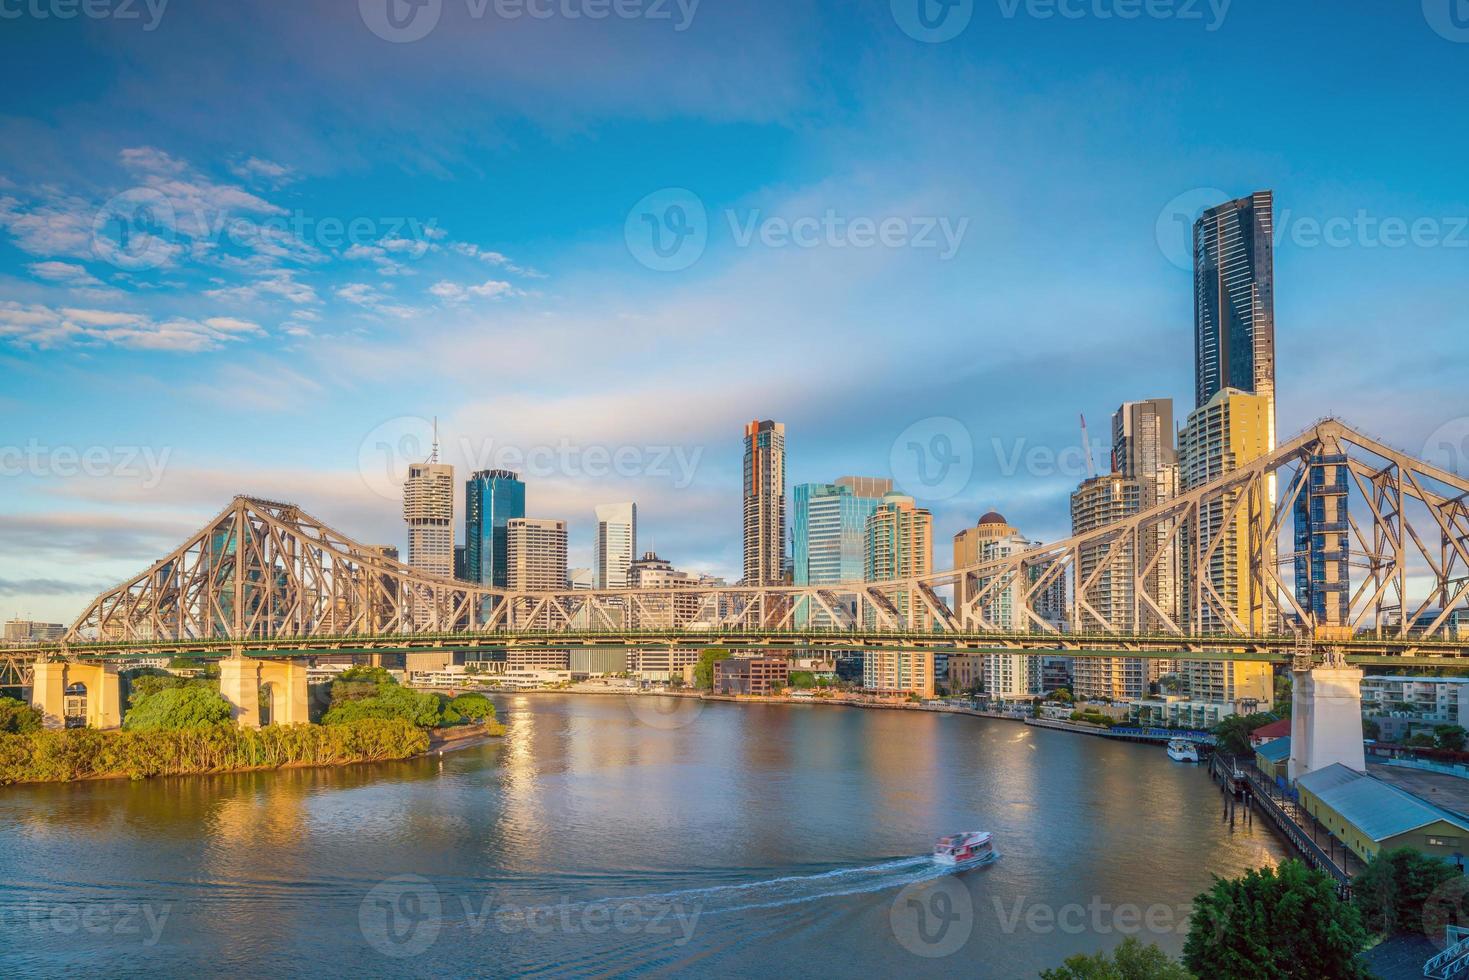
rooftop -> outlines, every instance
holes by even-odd
[[[1310,792],[1376,843],[1442,820],[1469,832],[1469,820],[1444,808],[1437,806],[1379,779],[1337,763],[1301,777],[1297,782],[1299,787]]]
[[[1288,737],[1274,739],[1256,748],[1256,755],[1272,763],[1277,763],[1288,758],[1290,754],[1290,744],[1292,740]]]

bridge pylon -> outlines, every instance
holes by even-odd
[[[1307,774],[1337,763],[1359,772],[1366,770],[1362,723],[1360,686],[1363,670],[1349,666],[1341,649],[1330,644],[1333,639],[1351,639],[1351,629],[1318,628],[1316,638],[1327,642],[1317,663],[1312,642],[1307,641],[1303,658],[1300,645],[1292,667],[1292,718],[1291,751],[1288,763],[1288,778],[1292,783]]]
[[[105,664],[55,660],[34,663],[31,703],[42,712],[44,727],[63,729],[71,718],[82,719],[87,727],[105,729],[120,727],[122,720],[121,691],[120,677],[116,668]]]
[[[237,652],[220,661],[220,694],[231,704],[233,720],[241,727],[257,728],[267,724],[297,724],[309,722],[309,703],[306,665],[290,660],[262,660],[246,657]]]

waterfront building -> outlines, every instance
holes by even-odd
[[[1032,632],[1039,628],[1026,613],[1025,594],[1033,580],[1013,578],[991,589],[995,577],[983,575],[968,575],[969,582],[963,585],[967,595],[984,595],[977,611],[989,628],[1005,632]],[[984,654],[983,690],[989,697],[1000,699],[1024,698],[1040,691],[1040,658],[1020,653]],[[1028,539],[996,512],[984,515],[976,527],[960,533],[955,540],[956,558],[972,546],[975,550],[972,564],[1001,560],[1032,549],[1039,544]],[[1048,605],[1056,605],[1056,588],[1055,584],[1046,591]],[[1031,574],[1042,574],[1043,568],[1037,567]],[[1064,580],[1060,587],[1064,596]]]
[[[507,671],[522,670],[568,670],[570,665],[570,650],[533,650],[512,648],[506,651],[505,662]]]
[[[1341,454],[1313,456],[1298,472],[1288,493],[1294,496],[1294,588],[1297,602],[1318,627],[1350,628],[1350,527],[1348,509],[1347,457]]]
[[[1196,371],[1196,409],[1208,405],[1222,390],[1233,389],[1263,397],[1270,450],[1275,446],[1275,325],[1273,295],[1273,192],[1266,190],[1203,211],[1193,228]]]
[[[863,580],[864,573],[866,521],[875,510],[882,496],[892,490],[892,480],[872,477],[843,477],[830,484],[807,483],[796,486],[793,492],[792,527],[792,580],[794,585],[820,585]],[[833,626],[832,616],[823,609],[810,609],[803,605],[796,613],[797,625]]]
[[[625,502],[595,506],[596,522],[593,565],[597,589],[621,589],[630,587],[630,573],[637,546],[637,508],[635,503]]]
[[[465,538],[464,579],[479,585],[500,588],[508,588],[507,529],[508,521],[526,517],[525,485],[516,473],[508,470],[482,470],[474,473],[465,484]]]
[[[1365,676],[1361,682],[1362,711],[1365,717],[1379,724],[1381,741],[1399,742],[1419,733],[1431,734],[1438,725],[1455,725],[1469,729],[1469,677],[1394,676]]]
[[[1137,699],[1127,702],[1131,720],[1142,727],[1166,727],[1204,731],[1211,730],[1226,718],[1232,715],[1249,713],[1240,711],[1236,704],[1215,701],[1199,700],[1170,695]]]
[[[626,674],[629,670],[629,652],[624,650],[608,649],[576,649],[570,651],[569,666],[571,673],[578,678]]]
[[[912,497],[891,491],[883,495],[866,522],[866,543],[864,551],[864,574],[867,581],[886,581],[899,580],[927,574],[932,571],[932,515],[927,509],[916,506]],[[890,595],[900,626],[911,629],[928,629],[933,618],[917,595],[910,595],[909,589],[901,589]],[[869,627],[876,627],[879,622],[875,611],[869,610]]]
[[[524,518],[512,518],[506,522],[506,554],[507,588],[516,591],[556,591],[564,588],[567,577],[567,558],[568,538],[566,522],[559,520]]]
[[[785,568],[786,516],[786,479],[785,427],[783,423],[757,420],[746,425],[744,437],[743,490],[743,557],[744,585],[779,584]]]
[[[59,641],[66,632],[65,624],[13,619],[4,623],[4,638],[7,643],[46,643]]]
[[[1055,656],[1040,656],[1041,694],[1048,694],[1061,689],[1071,691],[1074,686],[1074,658]]]
[[[789,685],[789,662],[783,657],[732,657],[715,661],[713,667],[713,690],[715,694],[730,695],[768,695]]]
[[[983,691],[986,654],[963,654],[953,653],[948,656],[947,682],[944,686],[950,693],[959,694]]]
[[[1183,618],[1196,632],[1264,631],[1275,626],[1276,611],[1268,593],[1251,574],[1249,527],[1269,520],[1260,501],[1247,501],[1236,510],[1237,492],[1201,507],[1198,522],[1184,529],[1182,553],[1189,556],[1213,553],[1203,572],[1212,588],[1201,590],[1197,606],[1180,610]],[[1183,490],[1195,489],[1269,453],[1272,442],[1270,398],[1225,387],[1189,416],[1180,437],[1181,482]],[[1179,664],[1178,670],[1192,698],[1208,701],[1252,703],[1268,709],[1273,696],[1273,672],[1268,664],[1244,662],[1190,662]],[[1185,594],[1193,593],[1189,581],[1194,561],[1183,562]],[[1266,562],[1274,561],[1274,542],[1265,541]]]
[[[1136,609],[1134,549],[1131,534],[1106,542],[1079,548],[1077,581],[1092,583],[1084,598],[1077,594],[1073,619],[1079,632],[1130,633],[1136,631]],[[1098,530],[1139,513],[1142,493],[1138,481],[1118,472],[1085,480],[1070,498],[1072,533],[1078,535]],[[1146,696],[1149,679],[1155,679],[1157,668],[1144,658],[1083,657],[1075,662],[1075,695],[1079,698],[1125,699]]]
[[[689,668],[696,664],[701,651],[693,648],[680,648],[670,649],[665,647],[631,651],[629,655],[628,668],[640,681],[647,683],[667,683],[675,679],[682,679]]]
[[[1382,852],[1406,847],[1453,864],[1462,860],[1465,838],[1469,836],[1469,819],[1367,774],[1336,763],[1300,776],[1295,783],[1300,807],[1366,863]]]
[[[453,469],[452,465],[437,463],[438,449],[436,443],[429,461],[410,465],[404,487],[403,514],[408,534],[408,564],[424,573],[450,579],[454,572],[453,487]]]
[[[926,700],[935,697],[936,687],[933,653],[929,651],[877,649],[864,652],[862,680],[863,687],[870,692],[882,695],[895,696],[915,695]],[[954,657],[950,657],[951,672]]]

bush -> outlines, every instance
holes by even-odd
[[[43,730],[23,735],[0,735],[0,783],[71,780],[101,776],[126,776],[137,779],[160,775],[182,775],[290,765],[324,765],[403,759],[427,750],[429,742],[426,732],[402,719],[368,719],[331,726],[299,725],[244,729],[225,722],[196,728],[105,731],[89,729]]]
[[[204,727],[229,722],[232,716],[231,705],[216,691],[198,684],[163,689],[141,697],[135,696],[124,720],[124,728],[134,730],[187,729]]]
[[[1192,975],[1180,965],[1171,959],[1155,944],[1144,945],[1134,937],[1126,937],[1111,954],[1101,953],[1092,955],[1078,954],[1067,958],[1061,968],[1041,972],[1041,980],[1192,980]]]
[[[415,691],[393,684],[384,684],[370,697],[336,703],[323,716],[322,723],[329,726],[368,718],[401,719],[423,728],[437,727],[447,722],[451,723],[444,710],[445,701],[439,694]],[[454,721],[460,720],[456,712],[452,717]]]
[[[42,726],[42,712],[22,701],[7,697],[0,697],[0,733],[23,734],[40,730]]]
[[[708,648],[702,651],[696,663],[694,674],[696,688],[703,690],[711,690],[713,686],[714,666],[715,661],[728,659],[732,656],[729,650],[717,648]]]
[[[1408,848],[1400,848],[1378,854],[1353,881],[1353,903],[1359,911],[1368,930],[1375,934],[1425,934],[1423,919],[1424,906],[1437,888],[1460,874],[1453,865]]]

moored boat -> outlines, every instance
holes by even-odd
[[[1167,746],[1167,753],[1172,760],[1184,762],[1198,763],[1200,759],[1196,743],[1183,739],[1171,739]]]

